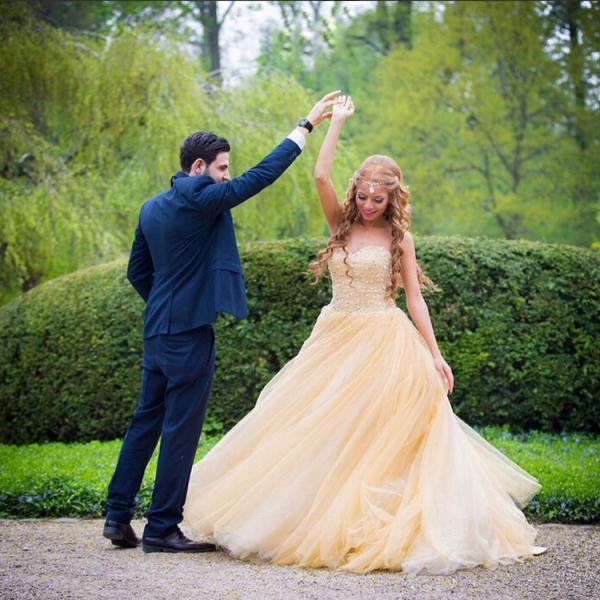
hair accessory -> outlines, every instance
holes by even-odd
[[[368,189],[369,193],[375,193],[375,186],[377,185],[386,186],[390,184],[386,182],[381,180],[376,180],[372,179],[368,180],[360,175],[356,171],[354,175],[356,180],[361,181],[368,184]]]

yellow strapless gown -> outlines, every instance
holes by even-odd
[[[258,557],[276,564],[339,569],[362,573],[377,569],[447,573],[477,565],[494,566],[526,558],[545,550],[534,546],[536,532],[519,509],[539,491],[540,483],[489,444],[454,414],[447,397],[447,384],[437,372],[430,351],[409,318],[384,293],[390,274],[390,252],[381,246],[367,246],[349,256],[353,279],[348,278],[342,249],[335,250],[329,265],[333,283],[333,301],[322,309],[311,334],[298,353],[263,389],[255,406],[192,470],[184,512],[184,523],[197,535],[208,537],[237,558]]]

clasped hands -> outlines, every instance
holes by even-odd
[[[351,96],[341,95],[341,90],[335,90],[322,97],[313,107],[306,117],[314,127],[321,123],[323,120],[332,118],[336,120],[340,120],[344,121],[354,114],[355,108]]]

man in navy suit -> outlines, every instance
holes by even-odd
[[[297,128],[257,165],[236,179],[230,180],[228,165],[230,146],[225,139],[208,132],[196,132],[185,140],[180,153],[181,170],[172,177],[170,189],[149,200],[142,206],[128,266],[128,279],[146,303],[144,318],[144,348],[141,397],[123,442],[117,466],[108,490],[107,515],[103,535],[120,547],[137,547],[140,542],[130,524],[145,469],[161,435],[161,444],[152,499],[142,540],[144,552],[199,552],[215,550],[215,545],[191,541],[179,529],[191,470],[202,427],[213,378],[215,362],[215,344],[213,324],[221,311],[239,318],[246,317],[247,308],[243,276],[230,209],[251,198],[282,175],[300,153],[311,129],[332,114],[325,111],[340,92],[332,92],[317,102],[306,118],[300,120]]]

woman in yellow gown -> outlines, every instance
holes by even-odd
[[[317,275],[329,268],[333,283],[332,302],[323,308],[311,334],[298,353],[263,389],[255,406],[192,470],[184,512],[184,523],[197,534],[204,535],[237,558],[256,557],[278,564],[339,569],[362,573],[377,569],[446,573],[478,565],[490,567],[526,558],[545,550],[534,545],[536,532],[519,509],[541,488],[537,480],[509,460],[452,413],[447,394],[453,387],[453,374],[438,348],[421,287],[433,285],[419,269],[409,228],[410,216],[409,195],[396,162],[385,156],[369,157],[352,178],[343,204],[339,205],[330,177],[337,141],[344,122],[355,112],[351,97],[341,97],[334,107],[330,126],[319,155],[316,170],[317,189],[333,237],[311,266]],[[399,286],[405,289],[408,309],[415,324],[394,303]]]

